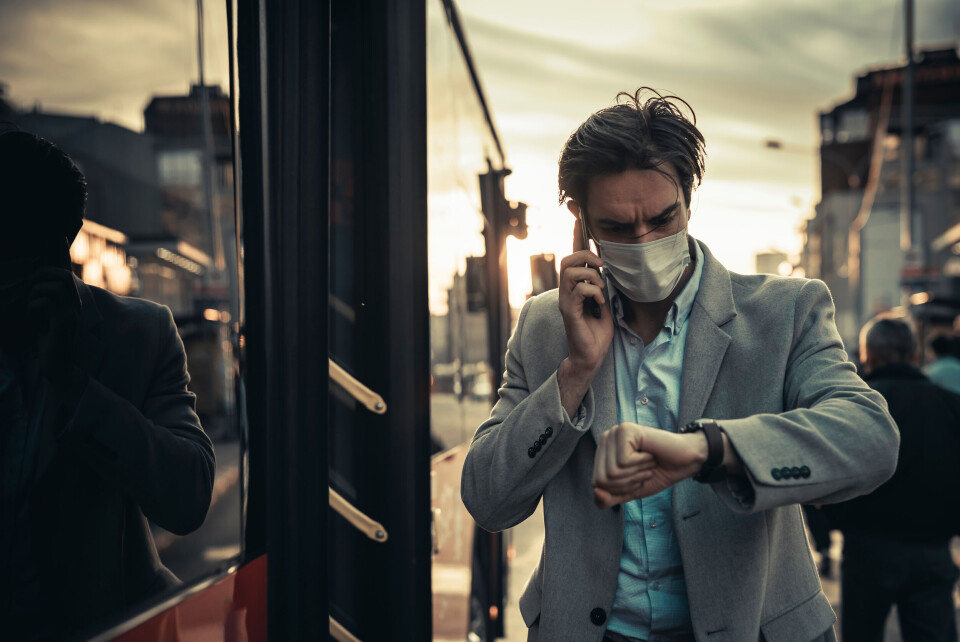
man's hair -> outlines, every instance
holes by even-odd
[[[917,342],[913,331],[909,323],[899,318],[881,318],[871,321],[865,328],[865,342],[866,356],[878,366],[912,362],[917,350]]]
[[[15,234],[23,244],[41,240],[54,234],[67,237],[72,243],[82,225],[87,193],[86,181],[82,173],[68,155],[51,142],[28,132],[5,130],[0,136],[0,222],[6,234]]]
[[[583,207],[587,203],[589,182],[593,177],[617,174],[630,169],[657,171],[673,179],[663,164],[670,163],[675,169],[685,204],[689,207],[692,191],[700,185],[705,168],[704,137],[695,125],[695,114],[687,102],[675,96],[664,96],[651,88],[641,87],[633,95],[621,91],[617,96],[617,104],[594,113],[569,137],[562,150],[559,161],[559,196],[561,204],[571,198]],[[690,112],[689,119],[681,107]]]
[[[957,351],[957,344],[956,339],[944,334],[941,334],[934,337],[929,343],[930,348],[938,358],[949,355],[954,356]]]

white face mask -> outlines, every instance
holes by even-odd
[[[691,263],[686,228],[673,235],[647,243],[633,244],[625,244],[594,240],[598,246],[603,263],[604,273],[622,293],[632,300],[638,302],[654,302],[666,299],[680,281],[685,267]]]

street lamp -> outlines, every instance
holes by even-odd
[[[768,139],[764,141],[764,146],[769,149],[804,155],[811,155],[819,151],[822,161],[826,161],[831,163],[843,171],[846,177],[849,189],[855,190],[860,188],[860,180],[858,171],[847,158],[829,149],[817,148],[809,148],[801,146],[791,145],[786,144],[779,140],[773,139]]]

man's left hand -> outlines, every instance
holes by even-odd
[[[682,480],[692,477],[700,470],[707,457],[708,451],[706,437],[701,433],[679,434],[651,427],[625,422],[602,434],[596,451],[593,478],[594,500],[598,507],[606,508],[629,501],[651,496]]]
[[[30,279],[31,285],[27,300],[27,315],[30,321],[42,373],[57,390],[64,393],[77,378],[76,358],[81,317],[81,301],[72,273],[62,268],[44,267],[33,274]]]

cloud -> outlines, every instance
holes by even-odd
[[[107,0],[67,1],[42,0],[28,1],[19,0],[0,4],[0,80],[7,84],[13,101],[28,106],[41,102],[44,109],[96,115],[138,130],[142,123],[142,111],[153,94],[185,93],[197,78],[196,47],[196,5],[193,1],[158,2],[150,0],[135,0],[118,3]],[[207,2],[205,6],[205,52],[207,81],[227,86],[227,50],[225,5]]]

